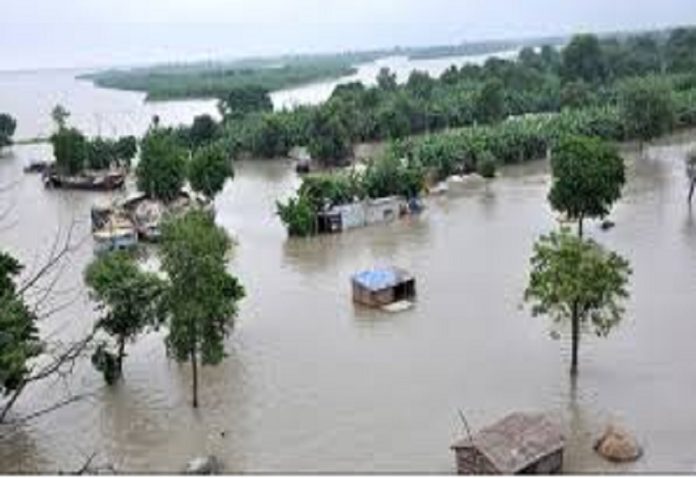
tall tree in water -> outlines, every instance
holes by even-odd
[[[231,160],[220,145],[215,144],[201,147],[196,151],[188,165],[188,176],[191,187],[196,191],[204,194],[207,198],[212,200],[216,195],[222,191],[227,179],[232,178],[234,174]]]
[[[695,189],[696,189],[696,149],[689,152],[686,159],[686,169],[687,177],[689,181],[689,188],[688,199],[689,205],[691,205]]]
[[[67,120],[70,116],[70,112],[66,108],[59,104],[57,104],[53,109],[51,113],[51,117],[55,124],[58,131],[63,130],[66,126]]]
[[[87,140],[81,132],[75,128],[61,128],[51,136],[50,140],[52,144],[57,167],[64,173],[69,174],[75,174],[81,172],[86,165],[89,153],[89,144]]]
[[[116,340],[116,354],[109,352],[106,346],[99,347],[93,358],[93,362],[98,369],[102,371],[107,382],[112,383],[122,375],[126,342],[133,341],[149,325],[155,325],[162,311],[161,302],[166,284],[154,274],[142,271],[132,257],[125,252],[117,251],[98,258],[87,267],[85,274],[85,282],[90,287],[93,298],[98,301],[98,309],[104,311],[104,315],[96,326]]]
[[[164,224],[163,239],[160,254],[163,269],[167,274],[170,282],[165,304],[169,315],[169,334],[166,340],[169,352],[180,362],[190,361],[192,369],[192,382],[193,406],[198,408],[198,361],[205,365],[214,365],[220,363],[224,357],[224,339],[231,332],[237,312],[237,304],[244,296],[244,290],[237,279],[226,271],[225,256],[230,247],[230,240],[224,230],[216,226],[212,218],[203,211],[193,210]]]
[[[185,181],[186,175],[186,152],[180,147],[172,136],[165,131],[153,128],[148,133],[142,141],[141,148],[141,158],[136,170],[137,182],[138,189],[147,194],[151,197],[165,201],[171,201],[177,197]]]
[[[621,196],[621,191],[625,181],[625,168],[623,160],[615,147],[598,139],[573,136],[569,136],[561,139],[551,152],[552,186],[548,197],[553,209],[566,215],[568,219],[578,222],[578,235],[582,238],[584,218],[602,218],[609,214],[611,207]]]
[[[549,316],[556,324],[564,324],[570,322],[572,343],[571,374],[576,375],[578,371],[578,356],[580,337],[583,330],[591,331],[600,337],[605,337],[622,319],[624,312],[621,302],[628,297],[627,285],[631,270],[627,261],[617,254],[608,251],[592,240],[585,240],[571,234],[566,230],[540,238],[534,247],[529,284],[525,292],[525,300],[532,304],[532,312],[534,316],[543,315]]]

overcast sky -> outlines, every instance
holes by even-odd
[[[621,29],[641,29],[696,23],[696,0],[29,0],[1,0],[0,25],[0,70],[46,67],[96,66],[238,57],[283,53],[316,52],[385,47],[453,43],[483,39],[562,34],[580,31],[605,31]]]

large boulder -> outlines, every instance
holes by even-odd
[[[603,434],[595,444],[595,449],[600,455],[609,460],[615,462],[632,462],[637,460],[643,454],[642,449],[637,442],[629,433],[622,429],[613,425],[609,425]]]
[[[185,471],[186,474],[199,475],[212,475],[221,473],[222,469],[220,461],[215,456],[211,455],[206,457],[197,457],[188,462]]]

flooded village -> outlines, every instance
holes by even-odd
[[[693,306],[696,283],[696,222],[691,204],[696,177],[696,28],[670,29],[614,36],[574,35],[503,43],[443,54],[425,49],[352,58],[350,64],[287,64],[309,80],[277,89],[236,85],[211,96],[147,82],[160,75],[209,75],[209,71],[119,71],[49,70],[0,72],[0,108],[15,124],[4,143],[0,118],[0,333],[0,473],[392,473],[483,474],[690,473],[696,470],[696,410],[686,399],[696,383]],[[581,70],[602,54],[602,71]],[[167,102],[145,100],[171,94]]]

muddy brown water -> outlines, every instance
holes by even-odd
[[[431,198],[423,215],[335,236],[290,241],[274,213],[275,199],[292,194],[299,181],[289,161],[244,162],[236,164],[237,175],[217,200],[218,221],[239,241],[228,265],[248,289],[234,332],[227,342],[228,356],[221,365],[202,370],[199,411],[190,408],[190,370],[167,359],[161,333],[152,332],[128,347],[124,381],[109,389],[88,363],[79,364],[71,378],[29,388],[15,412],[24,415],[71,393],[89,394],[84,400],[7,431],[0,440],[0,471],[68,471],[77,469],[95,451],[97,464],[111,463],[117,471],[178,471],[194,456],[212,453],[220,457],[229,472],[453,472],[454,461],[449,445],[464,432],[457,411],[461,410],[475,430],[515,410],[548,411],[563,423],[568,435],[566,471],[693,471],[696,467],[696,407],[689,401],[696,388],[694,298],[696,294],[696,220],[687,207],[683,157],[696,141],[695,132],[685,132],[650,146],[642,157],[626,148],[630,176],[623,198],[610,216],[618,227],[603,233],[596,222],[588,224],[588,234],[630,259],[634,272],[626,319],[606,340],[583,336],[579,379],[573,392],[568,375],[570,346],[567,340],[551,340],[548,320],[532,317],[522,301],[533,240],[557,225],[545,199],[548,189],[547,163],[541,161],[503,169],[501,177],[486,185],[452,188],[446,196]],[[0,230],[0,245],[21,258],[29,270],[42,262],[59,228],[77,220],[74,238],[85,238],[63,268],[53,305],[71,304],[40,324],[44,335],[67,340],[86,331],[96,316],[81,284],[82,270],[93,256],[88,221],[90,205],[110,195],[44,190],[37,176],[21,174],[27,160],[51,154],[46,146],[22,146],[6,151],[0,161],[0,181],[13,186],[0,203],[0,208],[11,207]],[[398,264],[417,276],[418,300],[415,309],[395,315],[365,310],[351,304],[350,274],[376,264]],[[646,452],[636,465],[618,466],[604,462],[592,452],[592,442],[608,421],[616,421],[635,431]]]

